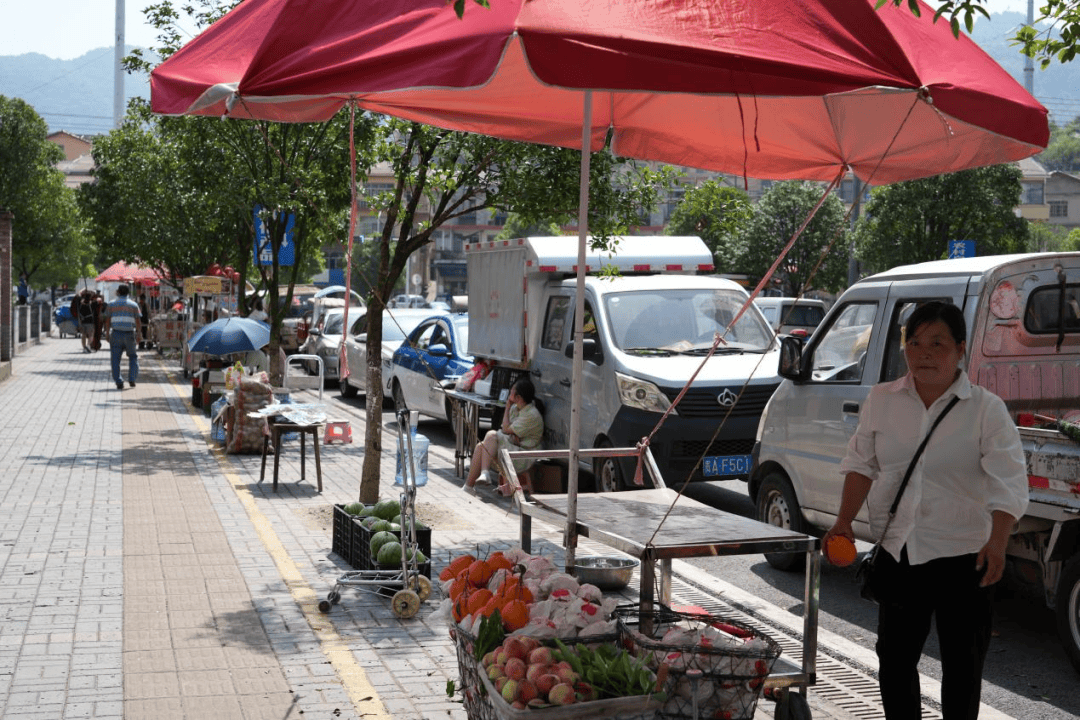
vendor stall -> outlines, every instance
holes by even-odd
[[[217,306],[223,303],[228,303],[232,295],[233,285],[231,278],[222,276],[204,275],[184,278],[183,289],[187,310],[184,314],[182,368],[185,379],[201,365],[203,353],[189,351],[188,342],[195,331],[214,319],[213,314]]]

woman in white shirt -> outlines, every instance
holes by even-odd
[[[879,601],[878,639],[879,683],[887,720],[919,720],[922,711],[917,665],[934,616],[937,624],[942,670],[942,710],[945,720],[975,719],[978,715],[983,665],[991,634],[992,588],[1003,576],[1007,538],[1026,509],[1028,493],[1025,463],[1018,431],[1002,400],[984,388],[972,385],[960,366],[965,354],[966,325],[959,307],[935,301],[915,309],[904,328],[904,353],[909,372],[899,380],[875,386],[861,409],[858,427],[840,467],[846,479],[837,520],[823,540],[839,534],[854,540],[851,524],[864,500],[868,506],[872,530],[879,538],[904,473],[927,431],[955,395],[960,399],[932,434],[916,466],[883,543],[873,590]]]
[[[268,322],[269,316],[265,311],[261,299],[255,299],[254,307],[247,317],[253,319],[263,322]]]

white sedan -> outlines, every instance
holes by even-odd
[[[391,362],[394,352],[409,333],[423,320],[431,316],[431,310],[403,309],[383,310],[382,325],[382,368],[383,396],[387,399],[392,397],[389,383],[391,379]],[[359,311],[356,319],[345,338],[345,349],[349,371],[348,378],[339,378],[339,390],[342,396],[348,398],[354,397],[359,393],[366,394],[367,358],[367,309]]]

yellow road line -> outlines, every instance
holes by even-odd
[[[318,610],[319,596],[304,579],[297,566],[280,541],[269,520],[259,509],[252,494],[241,479],[231,468],[222,449],[208,440],[207,444],[227,480],[255,528],[261,541],[278,568],[279,572],[295,601],[302,611],[320,645],[321,650],[335,670],[358,716],[378,720],[391,720],[391,716],[386,710],[362,668],[357,662],[351,650],[336,631],[327,617]],[[209,439],[209,426],[203,414],[191,406],[189,410],[200,431]],[[166,373],[181,400],[186,397],[171,373]]]

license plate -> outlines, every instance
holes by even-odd
[[[752,455],[730,455],[728,456],[713,456],[705,457],[703,461],[703,474],[707,477],[717,477],[722,476],[745,475],[749,474],[751,467]]]

